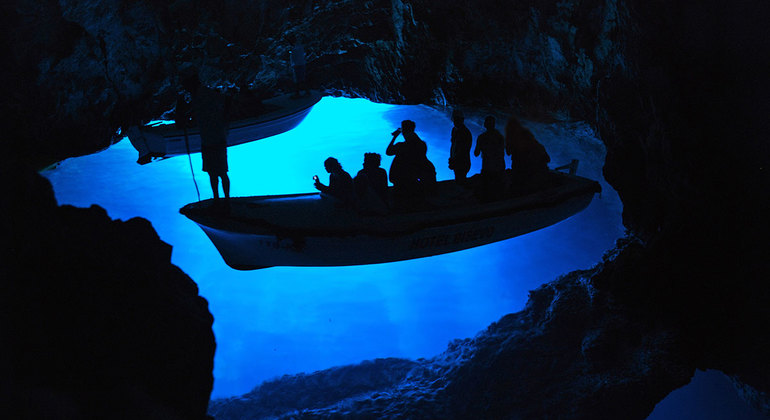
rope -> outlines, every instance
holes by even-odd
[[[189,140],[186,124],[183,128],[186,148],[188,159],[192,177],[195,187],[198,200],[201,202],[199,189],[195,178],[194,171],[191,159],[190,151]]]

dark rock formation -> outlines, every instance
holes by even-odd
[[[265,382],[251,392],[240,397],[212,401],[209,413],[217,418],[273,418],[289,413],[323,409],[330,406],[335,406],[348,399],[364,395],[377,401],[379,392],[401,383],[414,368],[419,365],[418,362],[391,358],[364,362],[358,365],[339,367],[311,374],[287,375],[279,379]]]
[[[611,296],[592,287],[589,281],[603,266],[591,270],[573,273],[533,291],[525,311],[505,316],[472,339],[458,340],[451,344],[447,351],[431,359],[414,362],[400,361],[400,375],[388,375],[388,381],[378,381],[379,387],[361,386],[361,382],[372,384],[373,369],[383,365],[383,371],[391,373],[396,360],[367,362],[357,367],[336,368],[306,376],[288,376],[262,385],[250,393],[237,398],[212,402],[210,412],[220,418],[457,418],[644,418],[669,390],[687,384],[694,369],[693,362],[680,357],[682,344],[677,330],[664,325],[642,322],[611,300]],[[280,390],[281,405],[275,403],[275,390]],[[329,389],[333,389],[337,400],[328,399]]]
[[[292,407],[249,408],[255,413],[303,410],[308,417],[325,415],[431,417],[483,413],[491,417],[528,417],[603,418],[623,411],[623,418],[643,418],[664,395],[686,382],[695,369],[719,369],[732,377],[747,398],[767,413],[770,371],[768,258],[766,214],[770,214],[768,159],[770,44],[765,25],[770,19],[769,2],[746,0],[732,2],[611,0],[561,1],[531,0],[502,5],[494,0],[448,2],[365,0],[282,2],[277,0],[213,3],[197,0],[180,0],[164,3],[121,0],[68,2],[17,0],[0,5],[2,69],[3,142],[10,157],[37,165],[108,146],[116,130],[172,109],[180,70],[193,66],[200,69],[204,82],[260,98],[291,87],[287,35],[304,34],[312,86],[331,93],[399,103],[430,103],[493,106],[530,117],[583,119],[595,125],[607,147],[605,177],[617,189],[624,204],[624,223],[633,237],[596,270],[569,276],[535,291],[526,311],[506,317],[475,339],[457,343],[444,354],[413,368],[402,381],[384,381],[377,395],[369,391],[343,393],[339,405],[317,400]],[[53,209],[50,197],[20,202],[18,213],[48,228],[82,232],[75,220],[130,237],[145,229],[139,222],[108,222],[98,210]],[[49,238],[5,252],[4,256],[58,254],[57,230]],[[123,262],[100,258],[88,263],[128,281]],[[71,257],[86,258],[96,249],[81,236]],[[40,297],[30,288],[9,304],[24,307]],[[46,278],[38,265],[28,264],[32,272],[24,286]],[[135,323],[135,311],[118,316],[128,332]],[[83,396],[104,390],[90,385],[78,388]],[[109,287],[103,293],[128,293],[127,287]],[[144,392],[154,396],[155,381],[148,381]],[[124,355],[148,353],[135,345]],[[151,246],[145,252],[161,255],[168,251]],[[61,337],[54,328],[39,337]],[[56,358],[46,368],[63,369]]]
[[[3,337],[1,390],[3,414],[12,418],[126,418],[187,419],[204,418],[213,383],[212,369],[215,344],[211,327],[213,319],[192,280],[170,263],[171,247],[160,240],[146,219],[135,218],[124,222],[111,220],[103,209],[97,206],[85,209],[57,205],[50,184],[37,173],[17,167],[3,167],[2,178],[13,181],[4,185],[0,209],[3,215],[0,269],[0,333]]]

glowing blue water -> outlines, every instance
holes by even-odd
[[[136,164],[137,154],[126,139],[102,152],[65,161],[43,174],[52,182],[59,203],[86,207],[95,203],[105,208],[112,218],[127,219],[138,216],[149,219],[163,240],[174,246],[172,260],[196,281],[215,318],[214,329],[217,339],[213,398],[245,393],[262,381],[283,374],[317,370],[379,357],[430,357],[444,350],[450,340],[472,336],[503,315],[522,309],[529,291],[565,272],[592,267],[622,233],[620,202],[612,189],[602,181],[604,191],[586,210],[554,226],[510,240],[442,256],[388,264],[334,268],[276,268],[238,273],[226,266],[212,244],[198,227],[177,212],[181,206],[197,199],[186,156],[140,165]],[[228,150],[233,196],[313,191],[312,175],[327,179],[322,163],[327,156],[335,156],[352,175],[360,169],[365,151],[383,154],[383,167],[388,168],[391,160],[383,153],[392,132],[403,118],[416,121],[418,134],[428,143],[428,155],[437,168],[439,180],[453,177],[447,165],[451,124],[446,112],[423,106],[391,106],[359,100],[324,98],[294,131]],[[567,163],[572,158],[580,159],[579,174],[600,181],[604,152],[601,143],[581,124],[531,125],[538,139],[545,145],[555,164]],[[191,155],[202,198],[211,197],[207,176],[201,172],[200,154]],[[466,121],[475,138],[481,132],[480,121]],[[472,174],[480,170],[480,161],[474,158]]]

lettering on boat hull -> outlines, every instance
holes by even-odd
[[[461,232],[419,237],[412,239],[409,250],[419,249],[434,248],[465,243],[470,242],[489,239],[493,236],[495,230],[495,226],[488,226],[470,229]]]

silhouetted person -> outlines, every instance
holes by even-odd
[[[527,184],[536,186],[547,178],[548,170],[547,164],[550,162],[550,158],[543,145],[538,142],[530,131],[521,125],[520,121],[514,115],[508,119],[505,130],[505,134],[506,153],[511,156],[512,166],[512,171],[517,184]]]
[[[464,117],[461,111],[455,109],[452,114],[452,120],[454,124],[451,133],[451,143],[449,161],[449,169],[453,170],[455,175],[455,180],[459,182],[464,182],[471,167],[470,152],[472,145],[472,136],[469,130],[464,123]]]
[[[474,150],[474,155],[478,157],[481,153],[482,162],[481,178],[482,182],[480,194],[483,199],[492,199],[498,196],[505,188],[505,141],[503,136],[495,127],[495,118],[491,116],[487,116],[484,121],[484,126],[486,130],[478,136],[476,146]]]
[[[225,95],[200,83],[197,73],[186,77],[183,81],[183,87],[192,94],[192,112],[195,122],[198,126],[201,138],[202,170],[208,173],[214,198],[219,199],[218,183],[221,178],[224,197],[229,200],[230,194],[230,181],[228,176],[227,151],[227,127],[226,109],[227,105]]]
[[[314,175],[314,187],[326,195],[332,197],[337,200],[337,205],[346,207],[352,205],[354,201],[354,187],[352,178],[342,167],[336,158],[330,157],[324,161],[324,168],[329,174],[329,186],[325,185],[319,181],[318,177]]]
[[[390,170],[390,180],[398,191],[410,194],[428,190],[436,181],[435,167],[427,158],[427,145],[415,132],[416,124],[410,120],[405,120],[401,122],[401,127],[392,133],[392,138],[386,149],[386,154],[394,157]],[[399,143],[394,143],[399,134],[403,135],[404,141]]]
[[[295,91],[293,97],[299,97],[301,89],[304,95],[307,93],[306,82],[306,60],[304,46],[299,38],[293,35],[288,39],[292,44],[290,51],[290,61],[294,73]]]
[[[380,167],[381,161],[381,156],[376,153],[365,153],[364,157],[363,168],[357,174],[354,179],[355,191],[359,209],[364,214],[370,213],[379,214],[383,214],[387,212],[388,206],[388,198],[387,194],[388,180],[386,170]]]

